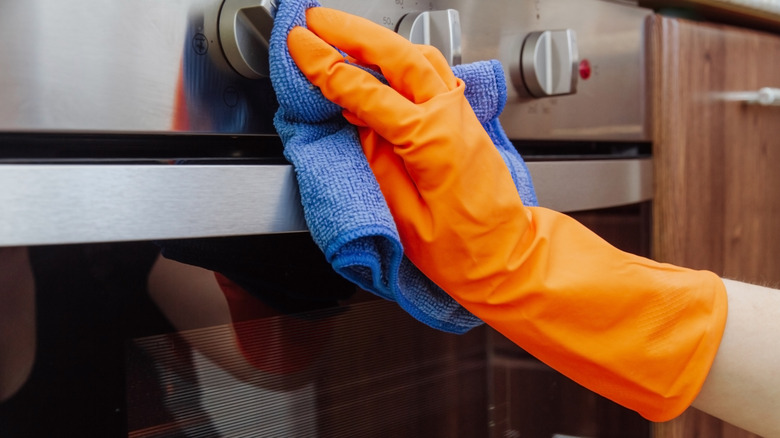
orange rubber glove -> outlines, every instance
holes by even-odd
[[[715,274],[662,264],[617,250],[571,218],[543,208],[524,206],[501,158],[464,97],[464,84],[453,76],[444,59],[367,20],[322,7],[307,10],[307,29],[299,27],[288,34],[288,49],[300,69],[325,96],[345,109],[345,116],[359,127],[364,149],[397,224],[407,257],[462,305],[530,353],[577,382],[653,420],[665,421],[681,413],[695,399],[716,354],[726,320],[726,293],[722,282]],[[349,63],[331,45],[338,47],[362,64],[378,66],[390,86]]]

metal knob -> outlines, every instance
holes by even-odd
[[[515,86],[520,90],[524,88],[533,97],[541,98],[550,96],[572,94],[576,92],[579,63],[579,58],[575,32],[571,29],[550,31],[532,32],[524,39],[519,59],[518,65],[513,66],[512,78]]]
[[[220,41],[224,53],[230,65],[240,74],[248,78],[257,79],[269,76],[269,58],[268,50],[273,22],[277,7],[277,0],[224,0],[220,11],[218,28]]]
[[[397,29],[398,33],[414,43],[432,45],[441,51],[450,65],[456,65],[461,63],[461,30],[458,10],[453,9],[429,11],[408,14],[402,17]]]

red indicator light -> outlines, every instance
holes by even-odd
[[[584,80],[586,80],[590,78],[592,72],[590,63],[587,59],[583,59],[579,64],[579,73],[580,77]]]

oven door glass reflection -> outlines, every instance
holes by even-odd
[[[483,332],[479,329],[464,336],[443,334],[422,326],[389,303],[366,297],[367,301],[351,303],[347,308],[322,310],[304,314],[264,317],[243,322],[133,340],[130,346],[128,369],[133,377],[128,388],[130,437],[182,436],[457,436],[467,430],[467,436],[487,436],[486,403],[486,361]]]
[[[25,327],[0,324],[4,338],[24,339],[15,345],[0,344],[2,365],[7,352],[28,352],[10,367],[21,383],[5,394],[0,404],[0,429],[2,437],[113,436],[148,437],[327,436],[485,436],[488,432],[486,339],[484,327],[459,336],[440,332],[419,323],[393,303],[359,290],[334,272],[306,233],[176,241],[64,245],[2,249],[3,297],[18,302],[13,315],[30,323]],[[12,309],[4,305],[2,317]]]

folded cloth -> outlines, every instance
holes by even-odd
[[[270,43],[270,76],[279,104],[274,123],[284,145],[284,153],[295,169],[305,217],[312,237],[336,271],[360,287],[386,299],[396,301],[406,312],[427,325],[446,332],[463,333],[480,324],[480,320],[462,307],[423,274],[405,256],[395,224],[361,147],[356,129],[343,118],[341,108],[329,101],[305,78],[289,55],[286,42],[288,32],[295,26],[305,26],[305,9],[320,6],[315,0],[280,0]],[[507,164],[525,205],[538,205],[527,166],[506,136],[498,120],[506,100],[506,85],[502,67],[498,61],[484,61],[452,68],[455,74],[466,83],[466,97]]]

